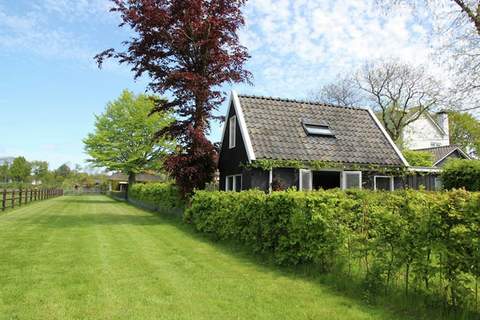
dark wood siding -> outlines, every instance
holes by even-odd
[[[236,123],[236,144],[235,148],[229,149],[229,119],[234,115],[236,116],[234,108],[232,104],[230,111],[226,120],[226,124],[224,140],[221,146],[218,167],[219,167],[220,177],[219,186],[220,190],[225,190],[225,177],[231,175],[242,174],[243,185],[243,189],[247,189],[251,188],[249,173],[245,171],[242,164],[248,164],[248,158],[244,141],[240,129],[238,117]]]

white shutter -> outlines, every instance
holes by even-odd
[[[299,178],[300,182],[299,184],[300,190],[307,191],[312,190],[312,179],[313,181],[312,175],[312,171],[310,170],[305,170],[301,169],[300,171]]]
[[[349,189],[356,188],[361,189],[362,187],[362,173],[359,171],[346,171],[344,172],[343,173],[343,189]]]
[[[236,116],[232,116],[229,120],[229,148],[235,148],[236,144]]]

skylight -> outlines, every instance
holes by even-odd
[[[303,126],[305,130],[308,135],[325,136],[334,136],[334,134],[327,123],[325,122],[318,122],[316,123],[308,121],[303,121]]]

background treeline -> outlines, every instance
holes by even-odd
[[[480,275],[480,194],[460,190],[432,193],[407,190],[393,192],[349,191],[332,190],[307,193],[293,191],[279,192],[268,195],[260,191],[232,192],[197,192],[185,214],[186,221],[191,223],[198,231],[209,234],[218,239],[231,239],[246,244],[256,253],[267,254],[278,264],[285,265],[313,264],[324,272],[340,273],[361,283],[366,295],[373,298],[393,294],[410,297],[423,297],[429,308],[449,309],[453,307],[479,312],[478,279]]]
[[[69,165],[64,164],[50,171],[48,162],[44,161],[28,161],[23,157],[18,157],[10,161],[4,161],[0,165],[0,188],[12,189],[37,187],[48,188],[60,188],[68,190],[77,188],[91,188],[100,187],[106,189],[107,185],[107,177],[105,173],[93,174],[82,172],[82,168],[78,165],[72,169]]]

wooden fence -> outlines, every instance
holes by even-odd
[[[43,200],[61,196],[63,195],[63,189],[30,189],[8,190],[4,189],[3,191],[0,191],[0,207],[2,211],[4,211],[9,208],[13,208],[22,206],[31,202]]]

